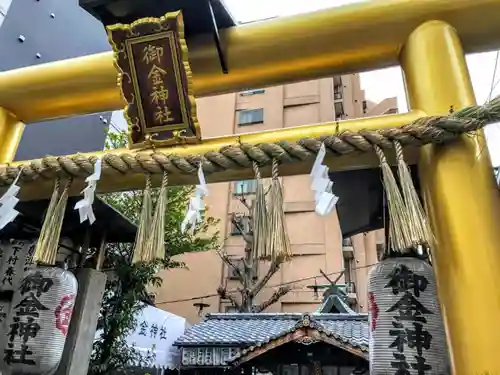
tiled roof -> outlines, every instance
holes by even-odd
[[[352,314],[356,314],[356,312],[350,308],[348,304],[345,302],[344,298],[342,298],[338,295],[330,295],[325,298],[323,302],[315,311],[315,313],[339,313]]]
[[[262,313],[256,314],[234,313],[208,314],[204,321],[191,327],[176,341],[175,345],[183,347],[196,346],[237,346],[243,348],[255,345],[259,346],[295,330],[303,320],[304,315],[286,313],[270,314]],[[314,313],[308,315],[310,319],[310,326],[352,347],[364,351],[368,351],[368,326],[366,314],[320,314]]]

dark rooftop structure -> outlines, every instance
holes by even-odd
[[[5,19],[0,28],[0,67],[0,71],[4,71],[102,52],[111,50],[106,33],[101,23],[78,6],[78,0],[71,1],[12,1]],[[98,151],[104,149],[105,129],[111,118],[111,112],[106,112],[53,120],[30,124],[26,127],[16,155],[16,160],[27,160],[51,155],[56,156],[84,152]]]
[[[160,17],[169,12],[182,11],[185,31],[185,36],[188,46],[190,39],[199,35],[212,35],[218,53],[222,71],[228,74],[228,68],[219,34],[220,30],[236,26],[236,23],[226,6],[223,0],[101,0],[79,0],[80,6],[92,15],[106,26],[119,23],[125,24],[129,24],[139,19],[147,17]]]
[[[384,196],[383,186],[381,182],[381,172],[378,167],[377,169],[370,169],[354,170],[330,173],[330,178],[333,183],[333,192],[340,198],[336,205],[337,212],[343,237],[347,238],[363,232],[367,232],[383,228],[388,226],[383,222],[388,218],[386,204]],[[411,171],[416,190],[420,193],[420,186],[416,166],[411,166]]]
[[[102,200],[96,197],[93,208],[96,220],[91,227],[88,221],[80,223],[78,210],[74,210],[74,206],[81,197],[73,197],[68,199],[62,230],[61,237],[65,237],[70,238],[81,244],[88,229],[90,236],[90,247],[99,247],[105,233],[106,243],[129,243],[134,242],[137,227],[129,219]],[[19,202],[15,208],[21,213],[14,221],[6,226],[0,233],[0,238],[28,239],[37,238],[50,200],[41,200],[37,201]]]
[[[219,29],[223,29],[237,25],[222,0],[108,0],[79,0],[80,6],[99,20],[105,25],[109,25],[119,23],[123,23],[127,24],[144,17],[160,17],[169,12],[182,10],[184,18],[186,38],[201,34],[208,34],[214,32],[214,21]]]

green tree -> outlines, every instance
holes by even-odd
[[[94,344],[88,375],[99,375],[122,372],[131,366],[142,366],[147,367],[152,359],[151,355],[140,354],[135,348],[128,346],[125,340],[127,336],[135,327],[137,313],[145,306],[143,302],[149,300],[148,287],[161,287],[162,279],[156,275],[161,269],[178,267],[183,265],[171,260],[172,256],[188,252],[196,252],[219,248],[219,232],[212,230],[217,221],[212,217],[205,216],[203,223],[198,223],[193,233],[181,233],[180,226],[185,215],[189,200],[194,190],[193,186],[175,186],[169,188],[167,208],[165,220],[165,243],[168,259],[147,263],[131,264],[133,245],[120,243],[116,244],[109,244],[106,250],[105,269],[112,270],[112,275],[107,282],[97,328],[103,332],[100,337]],[[142,191],[131,191],[104,195],[100,197],[137,224],[141,208],[142,198]],[[107,132],[106,148],[113,149],[127,146],[127,136],[125,132],[112,132]],[[158,189],[152,189],[153,201],[158,197]]]

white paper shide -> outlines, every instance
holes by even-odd
[[[326,155],[326,149],[324,143],[322,143],[313,166],[310,176],[312,181],[311,188],[314,192],[316,207],[315,205],[315,210],[318,215],[325,216],[331,213],[335,206],[339,198],[332,192],[333,184],[329,177],[329,170],[327,166],[323,165],[323,161]]]
[[[101,175],[101,160],[97,159],[94,165],[94,171],[92,175],[88,176],[85,180],[87,184],[86,188],[81,192],[84,197],[79,201],[75,205],[74,209],[79,211],[80,223],[82,223],[87,220],[88,220],[91,225],[95,222],[96,218],[92,206],[94,202],[96,187]]]
[[[186,215],[181,225],[181,232],[184,233],[189,230],[193,234],[197,223],[202,222],[202,217],[201,213],[204,209],[204,203],[203,198],[208,196],[208,189],[203,171],[201,164],[198,170],[199,185],[196,186],[195,196],[191,198],[188,206],[188,210]]]

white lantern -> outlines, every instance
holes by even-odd
[[[72,273],[55,267],[42,267],[28,270],[25,274],[14,294],[11,311],[8,318],[3,357],[6,366],[13,374],[47,374],[56,370],[61,359],[77,292],[77,281]]]
[[[24,273],[29,267],[36,243],[31,240],[12,240],[8,241],[3,241],[0,245],[1,252],[2,254],[0,262],[0,291],[12,291],[16,289]]]
[[[378,264],[369,272],[368,289],[370,340],[370,375],[404,374],[413,375],[426,375],[449,374],[449,360],[444,327],[437,295],[435,277],[432,267],[426,262],[413,257],[388,258]]]

